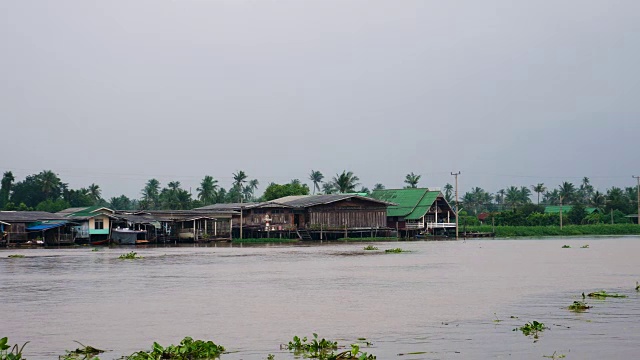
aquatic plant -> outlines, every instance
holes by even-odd
[[[268,354],[267,359],[268,360],[275,360],[275,356],[272,354]]]
[[[579,248],[584,248],[582,249],[586,248],[589,248],[589,245],[587,244],[584,245]]]
[[[401,249],[402,248],[395,248],[393,249],[387,249],[386,248],[385,253],[396,253],[409,252],[409,251]]]
[[[98,248],[94,248],[93,247],[92,252],[97,252],[100,250]]]
[[[557,354],[557,351],[553,351],[555,352],[551,355],[543,355],[543,358],[549,358],[554,360],[559,359],[566,358],[566,355],[564,354]]]
[[[117,258],[120,259],[141,259],[144,257],[138,256],[136,252],[131,251],[131,252],[124,254],[121,255]]]
[[[7,258],[25,258],[25,255],[19,254],[12,254],[7,256],[9,257]]]
[[[640,291],[640,285],[638,281],[636,281],[636,285],[635,289],[636,291]]]
[[[23,359],[22,354],[24,348],[30,341],[25,342],[21,347],[17,344],[12,346],[8,344],[8,337],[0,338],[0,360],[19,360]]]
[[[313,338],[310,342],[306,337],[301,338],[296,336],[285,346],[288,350],[293,351],[295,355],[310,358],[315,358],[321,360],[371,360],[376,359],[375,355],[360,351],[360,344],[351,344],[351,349],[338,353],[333,352],[338,349],[338,344],[334,341],[323,339],[318,339],[318,335],[314,332]]]
[[[601,290],[601,291],[589,293],[587,296],[589,297],[600,298],[605,298],[609,297],[616,298],[626,298],[627,296],[625,295],[608,293],[604,290]]]
[[[567,245],[563,245],[562,248],[571,248],[571,246]]]
[[[367,245],[369,246],[364,247],[364,250],[380,250],[376,247],[371,245]]]
[[[538,338],[539,332],[541,332],[548,328],[543,323],[536,321],[531,321],[533,322],[529,322],[522,326],[518,328],[513,329],[513,331],[521,331],[525,336],[529,336],[531,335],[536,339]]]
[[[74,342],[78,343],[81,347],[71,351],[67,350],[66,351],[65,355],[60,356],[58,360],[100,360],[97,356],[99,354],[105,352],[105,351],[91,346],[87,346],[77,341]]]
[[[580,312],[591,308],[592,306],[587,305],[585,302],[578,301],[574,301],[573,304],[569,305],[568,309],[572,311]]]
[[[170,345],[165,348],[155,342],[153,344],[152,351],[139,351],[125,358],[128,360],[144,360],[169,359],[180,360],[203,359],[216,359],[226,350],[222,345],[217,345],[211,341],[194,340],[190,337],[185,337],[180,343],[179,345]]]

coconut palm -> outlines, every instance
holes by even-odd
[[[444,191],[445,200],[449,203],[451,203],[453,200],[452,195],[453,189],[453,185],[452,185],[449,183],[447,183],[444,187],[445,193]]]
[[[159,204],[160,187],[160,183],[157,179],[153,178],[148,180],[144,187],[142,191],[142,198],[140,204],[141,209],[156,209]]]
[[[537,203],[539,206],[540,202],[540,194],[545,192],[547,190],[543,183],[538,183],[537,185],[533,185],[531,186],[533,190],[533,191],[537,193]]]
[[[503,189],[501,189],[496,192],[495,199],[496,204],[501,205],[503,205],[505,200],[506,191]]]
[[[322,181],[324,178],[323,174],[319,171],[317,171],[311,170],[311,172],[309,176],[309,181],[310,179],[313,183],[313,193],[314,195],[316,190],[320,191],[320,189],[319,184],[323,182]]]
[[[417,188],[417,185],[421,177],[421,175],[414,174],[412,171],[411,173],[406,175],[404,182],[407,184],[407,188]]]
[[[61,189],[61,182],[57,175],[50,170],[46,170],[38,174],[39,183],[42,191],[46,199],[50,199],[53,200],[59,197]]]
[[[323,183],[322,186],[322,192],[325,194],[332,194],[336,192],[336,190],[333,183],[329,182],[330,183]]]
[[[374,192],[376,190],[384,190],[385,188],[385,186],[384,185],[380,183],[376,183],[373,188]]]
[[[101,197],[101,190],[98,184],[93,183],[88,187],[89,195],[95,203],[98,203],[100,201]]]
[[[576,194],[576,190],[575,185],[569,182],[563,182],[559,187],[559,195],[562,199],[563,204],[567,204],[571,203],[575,200]]]
[[[522,194],[520,190],[515,186],[510,186],[510,187],[506,189],[506,193],[504,197],[504,201],[506,205],[510,206],[512,209],[521,204],[522,198]]]
[[[234,185],[238,192],[240,201],[242,200],[243,187],[245,182],[248,177],[244,171],[240,170],[235,173],[233,173]]]
[[[253,180],[250,180],[247,187],[250,189],[250,194],[251,198],[253,198],[255,193],[255,190],[257,190],[259,183],[260,182],[256,179],[251,179]]]
[[[346,170],[341,174],[337,174],[333,179],[333,187],[340,193],[347,193],[354,192],[356,187],[361,184],[358,183],[359,179],[358,177],[354,175],[351,171],[347,172]]]
[[[12,185],[15,180],[15,178],[11,171],[6,171],[3,175],[1,182],[0,189],[0,211],[9,201],[9,197],[11,190]]]
[[[209,205],[215,202],[218,185],[217,186],[218,181],[211,176],[207,175],[203,179],[200,185],[197,189],[198,193],[198,198],[202,203],[204,205]]]

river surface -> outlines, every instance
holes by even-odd
[[[11,343],[30,341],[23,354],[29,359],[53,359],[78,345],[73,340],[108,350],[100,359],[113,359],[141,350],[149,350],[154,340],[163,345],[178,343],[184,336],[210,340],[227,348],[221,360],[264,359],[271,353],[278,359],[294,359],[293,354],[279,348],[294,336],[317,334],[347,346],[363,337],[374,344],[363,349],[381,359],[542,359],[543,355],[564,354],[567,359],[631,359],[640,357],[640,294],[633,289],[640,278],[640,237],[535,239],[371,243],[381,251],[363,251],[364,243],[332,243],[307,246],[296,245],[117,248],[102,248],[95,253],[88,247],[61,249],[0,249],[0,337],[8,336]],[[629,297],[585,300],[594,308],[580,314],[566,309],[580,294],[603,289]],[[549,327],[536,340],[512,329],[536,319]],[[145,258],[137,260],[120,260],[116,257],[133,249]],[[381,250],[400,247],[411,252],[387,255]],[[8,258],[8,254],[25,254],[26,258]]]

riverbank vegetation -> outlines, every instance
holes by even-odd
[[[640,235],[640,226],[633,224],[600,224],[598,225],[567,225],[562,227],[556,226],[495,226],[488,225],[460,227],[461,231],[472,232],[494,232],[496,237],[533,237],[556,236],[596,235]]]
[[[245,243],[250,244],[254,244],[277,243],[296,243],[300,241],[299,239],[281,238],[245,238],[241,239],[235,238],[231,240],[233,244]]]

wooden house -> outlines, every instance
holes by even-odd
[[[379,200],[396,203],[396,205],[389,206],[387,210],[387,226],[398,230],[403,236],[411,236],[426,231],[434,234],[447,232],[451,229],[455,229],[455,213],[439,190],[431,190],[427,188],[405,188],[403,189],[392,189],[376,190],[372,192],[371,197]]]
[[[282,234],[291,235],[302,238],[326,238],[331,234],[337,234],[341,237],[346,237],[350,233],[365,231],[369,234],[386,229],[386,210],[390,203],[354,194],[332,194],[328,195],[314,195],[292,196],[285,197],[266,202],[241,204],[218,204],[198,209],[234,210],[240,213],[234,217],[234,228],[239,228],[241,223],[244,232],[250,236],[266,237],[273,235],[282,236]]]
[[[97,206],[90,206],[92,207],[71,208],[63,210],[57,213],[67,219],[76,223],[74,227],[75,241],[81,243],[86,243],[109,239],[112,221],[117,219],[114,210],[105,207]]]
[[[61,244],[72,243],[72,236],[69,221],[60,215],[41,211],[0,211],[0,233],[1,243],[6,244],[37,244],[41,242],[44,244]]]

